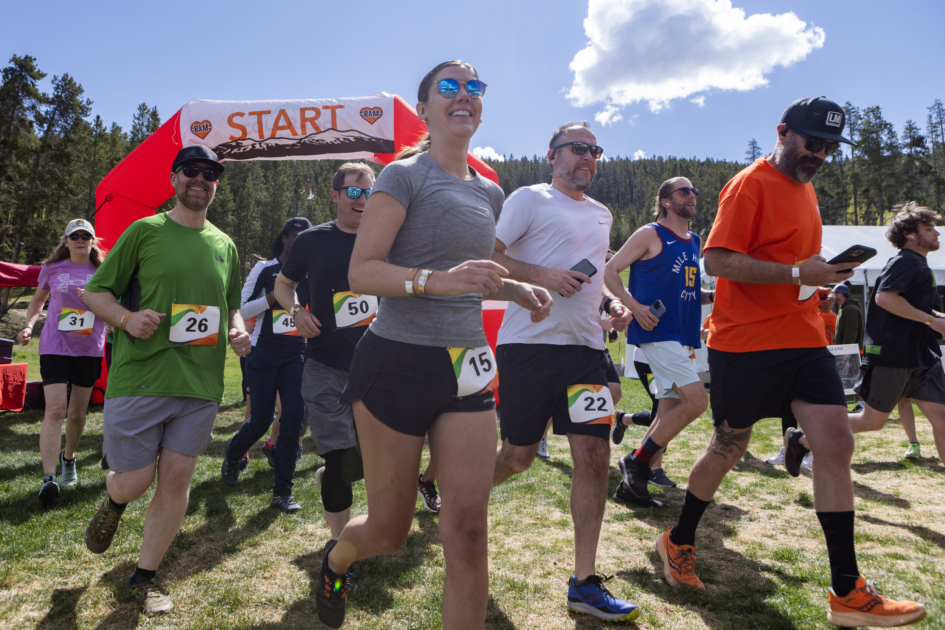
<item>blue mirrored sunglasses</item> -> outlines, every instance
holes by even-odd
[[[447,78],[442,80],[438,83],[438,90],[441,95],[447,98],[454,98],[458,93],[460,86],[464,88],[469,96],[474,99],[480,99],[484,96],[487,85],[483,82],[479,80],[473,80],[466,82],[459,82],[454,79]]]
[[[363,189],[359,187],[353,186],[349,186],[336,189],[334,190],[338,191],[346,190],[347,197],[354,200],[359,199],[363,193],[366,199],[368,199],[372,193],[372,189]]]

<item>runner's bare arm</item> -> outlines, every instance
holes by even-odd
[[[512,301],[531,312],[531,320],[536,323],[549,316],[553,300],[549,292],[544,288],[529,284],[506,279],[499,290],[489,295],[489,299]]]
[[[941,334],[945,333],[945,319],[935,316],[935,312],[931,315],[913,306],[901,295],[900,291],[894,290],[878,292],[875,297],[876,305],[884,309],[893,314],[906,319],[929,324],[935,331]]]
[[[146,339],[159,327],[160,321],[167,315],[148,309],[132,312],[118,303],[117,299],[110,291],[96,292],[85,290],[83,296],[83,300],[98,318],[117,329],[122,328],[134,337]]]
[[[634,233],[606,265],[604,272],[605,285],[631,312],[635,320],[646,330],[651,330],[657,325],[659,320],[649,310],[650,305],[643,305],[634,298],[624,286],[620,277],[621,272],[639,260],[646,260],[660,253],[662,246],[661,241],[655,229],[648,226],[643,226]]]
[[[714,276],[737,282],[760,284],[792,284],[792,265],[760,260],[744,254],[723,248],[716,248],[705,249],[704,256],[706,272]],[[800,279],[801,284],[814,287],[839,283],[853,276],[852,269],[858,267],[860,263],[845,263],[834,265],[828,265],[823,257],[815,254],[799,265]]]
[[[509,276],[514,280],[544,287],[549,290],[555,291],[561,295],[570,298],[581,289],[581,282],[590,283],[590,278],[582,273],[568,269],[560,268],[551,269],[522,262],[509,257],[505,254],[507,246],[497,238],[491,260],[501,265],[509,271]]]
[[[49,290],[37,289],[33,297],[28,305],[26,318],[24,327],[17,336],[17,339],[20,344],[25,346],[29,343],[32,333],[32,328],[41,314],[44,306],[49,294]]]
[[[281,305],[288,310],[294,307],[298,302],[298,298],[295,290],[299,283],[292,281],[287,278],[280,272],[277,276],[273,292],[276,301]],[[311,338],[319,335],[321,323],[312,313],[302,308],[293,318],[301,335],[307,338]]]
[[[251,350],[251,339],[249,334],[247,333],[244,321],[238,309],[229,311],[229,343],[236,354],[240,356],[246,356]]]
[[[349,285],[351,291],[380,297],[398,297],[407,295],[405,285],[409,269],[385,262],[395,239],[406,217],[406,208],[391,195],[383,192],[376,192],[368,199],[349,265]],[[435,270],[426,283],[425,293],[432,295],[460,295],[479,292],[486,296],[502,287],[502,277],[508,275],[507,270],[494,262],[485,260],[478,261],[472,260],[447,270]]]

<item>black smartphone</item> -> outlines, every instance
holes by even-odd
[[[649,310],[654,316],[658,318],[662,318],[666,313],[666,309],[665,305],[658,298],[651,306]]]
[[[593,277],[597,272],[596,268],[588,259],[584,259],[571,268],[572,271],[576,271],[585,275],[589,277]]]
[[[837,256],[827,262],[827,264],[856,263],[862,263],[877,255],[877,250],[868,246],[854,245],[849,248]]]

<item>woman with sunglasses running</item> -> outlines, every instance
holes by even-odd
[[[43,478],[38,497],[46,507],[59,501],[61,487],[71,487],[77,485],[76,452],[86,421],[86,412],[94,384],[101,374],[106,332],[104,322],[96,318],[76,293],[84,287],[102,261],[103,256],[95,241],[94,229],[88,221],[77,219],[67,225],[64,236],[49,258],[44,261],[38,280],[38,287],[27,308],[26,325],[16,338],[23,347],[29,344],[34,326],[48,297],[49,305],[39,344],[40,367],[45,399],[45,413],[40,432],[40,451],[43,468]],[[62,425],[66,419],[66,449],[61,450]],[[61,465],[60,481],[56,482],[57,463]],[[71,400],[67,394],[67,386],[72,383]]]
[[[512,300],[531,311],[535,322],[545,318],[552,301],[546,290],[506,280],[507,270],[490,260],[495,241],[495,223],[505,199],[501,189],[466,165],[469,142],[481,122],[482,98],[486,87],[471,65],[452,60],[434,67],[419,84],[417,112],[430,134],[403,158],[387,166],[378,178],[367,206],[350,262],[350,290],[382,297],[376,318],[356,348],[343,401],[352,403],[362,451],[369,514],[350,520],[339,538],[326,545],[316,597],[317,616],[329,627],[341,627],[346,609],[345,572],[351,563],[374,555],[395,553],[407,538],[415,508],[415,491],[424,439],[427,434],[442,496],[439,530],[447,567],[441,619],[444,629],[484,628],[488,593],[487,508],[493,474],[497,436],[494,396],[495,360],[483,332],[481,298]]]

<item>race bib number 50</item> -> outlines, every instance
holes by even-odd
[[[577,384],[568,387],[567,396],[570,418],[573,423],[586,424],[602,424],[613,425],[615,418],[615,411],[611,393],[608,386],[604,385],[584,384]]]
[[[462,397],[479,394],[489,391],[493,391],[497,386],[497,376],[495,358],[489,345],[477,348],[447,348],[457,381],[457,396]]]
[[[218,342],[220,319],[220,308],[216,306],[185,304],[172,304],[171,317],[170,342],[179,345],[200,345],[215,346]]]
[[[333,297],[333,304],[336,326],[338,328],[345,328],[367,326],[374,320],[378,305],[378,300],[375,296],[359,294],[348,291],[335,293]]]
[[[59,319],[58,330],[75,334],[87,335],[91,335],[95,320],[94,314],[90,311],[63,307],[61,311]]]

